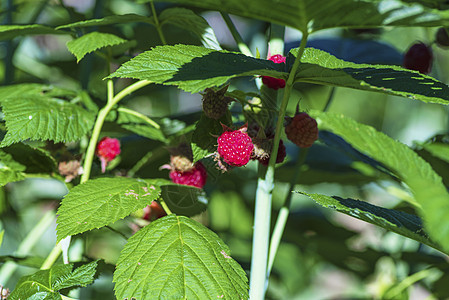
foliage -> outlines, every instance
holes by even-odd
[[[267,0],[254,1],[170,0],[155,4],[153,0],[95,1],[94,8],[70,7],[67,1],[43,1],[37,6],[31,1],[9,1],[3,9],[0,31],[5,85],[0,88],[0,230],[0,290],[8,286],[12,292],[8,299],[99,299],[208,298],[249,299],[324,298],[321,280],[330,269],[352,279],[347,290],[329,290],[329,298],[408,298],[417,283],[433,298],[449,298],[447,256],[449,252],[449,140],[447,131],[437,134],[436,111],[446,114],[449,100],[447,49],[433,47],[436,68],[428,75],[403,68],[401,60],[392,65],[346,61],[340,51],[349,39],[354,57],[393,56],[416,40],[403,32],[412,33],[430,45],[438,28],[449,27],[449,8],[445,1]],[[267,168],[254,159],[244,167],[231,167],[223,161],[217,151],[217,138],[227,129],[247,131],[263,159],[271,158]],[[284,130],[288,117],[304,110],[318,122],[319,140],[309,148],[300,149],[285,138]],[[203,189],[171,183],[168,171],[189,172],[198,161],[207,169],[207,183]],[[219,120],[211,119],[199,109],[205,88],[211,95],[221,90],[220,99],[233,100]],[[120,154],[101,164],[96,143],[107,135],[120,140]],[[285,88],[276,91],[262,85],[262,75],[285,81]],[[301,31],[292,47],[283,43],[285,26]],[[288,158],[279,165],[275,162],[281,138]],[[264,58],[271,54],[285,55],[287,63],[276,63]],[[229,30],[234,40],[230,41],[220,33]],[[227,28],[217,25],[218,11]],[[57,211],[56,228],[48,229]],[[376,54],[366,49],[376,41]],[[414,131],[412,142],[403,136]],[[35,269],[17,269],[19,265]]]

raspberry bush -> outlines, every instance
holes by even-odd
[[[441,1],[394,1],[316,0],[243,1],[146,0],[86,1],[3,1],[0,30],[1,67],[0,113],[0,299],[255,299],[449,299],[447,261],[449,250],[449,176],[447,108],[449,102],[447,32],[448,6]]]

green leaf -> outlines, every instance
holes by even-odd
[[[327,196],[319,194],[310,194],[300,192],[300,193],[308,196],[324,207],[330,208],[356,218],[375,225],[425,244],[440,250],[443,251],[439,245],[431,241],[428,236],[424,231],[422,224],[422,220],[417,216],[400,211],[376,206],[366,202],[352,199],[345,199],[335,196]]]
[[[143,53],[122,65],[117,71],[109,76],[109,78],[118,77],[150,80],[156,83],[168,85],[176,85],[181,89],[194,93],[201,91],[208,87],[224,85],[229,79],[239,76],[265,75],[269,76],[287,78],[288,74],[284,71],[284,66],[271,61],[252,58],[241,54],[224,51],[217,51],[198,46],[188,45],[176,45],[172,46],[159,46]]]
[[[73,235],[108,225],[131,214],[131,213],[148,205],[159,197],[160,193],[160,189],[156,182],[120,177],[115,178],[101,178],[88,181],[73,188],[64,198],[58,211],[57,228],[58,242],[69,235]]]
[[[449,163],[449,144],[441,143],[427,143],[429,144],[425,144],[421,145],[423,148],[434,156],[444,161]]]
[[[161,196],[164,200],[172,212],[179,215],[189,216],[193,216],[198,214],[206,210],[208,201],[207,201],[205,192],[201,189],[194,187],[187,186],[183,185],[170,184],[168,185],[161,185]]]
[[[347,27],[365,28],[391,26],[449,26],[449,11],[440,11],[426,8],[417,4],[405,4],[400,1],[392,1],[386,0],[378,1],[332,0],[278,0],[274,2],[270,0],[249,1],[233,0],[224,1],[220,0],[166,0],[166,1],[188,6],[197,7],[209,10],[215,10],[219,8],[220,12],[228,13],[253,19],[257,19],[292,27],[304,31],[308,30],[312,32],[328,28]],[[139,0],[141,4],[151,0]]]
[[[143,79],[167,85],[176,85],[181,89],[192,93],[201,91],[208,87],[221,85],[233,77],[263,75],[287,79],[288,66],[292,65],[298,49],[293,49],[287,59],[287,66],[266,60],[253,58],[240,54],[223,51],[217,51],[196,46],[184,45],[176,45],[174,46],[160,46],[141,54],[123,65],[109,77],[119,77]],[[406,97],[432,103],[448,104],[449,98],[449,87],[433,78],[401,67],[376,65],[358,64],[343,61],[323,51],[307,47],[302,58],[303,63],[296,74],[295,81],[365,90]]]
[[[425,102],[445,104],[449,104],[449,87],[441,82],[429,76],[420,73],[395,66],[357,64],[341,60],[324,51],[311,48],[306,48],[301,60],[302,64],[297,73],[295,78],[295,82],[304,82],[325,85],[329,85],[371,91],[411,98]],[[291,54],[296,57],[298,52],[298,48],[291,50]],[[288,58],[287,62],[293,63],[294,58]]]
[[[0,40],[9,40],[14,38],[18,36],[26,35],[49,34],[67,34],[66,32],[58,31],[53,28],[42,25],[35,24],[31,25],[4,25],[0,26]]]
[[[166,143],[167,139],[164,133],[159,124],[154,121],[148,117],[132,110],[125,108],[118,108],[118,117],[116,121],[123,128],[142,136],[153,140],[157,140]]]
[[[128,41],[115,35],[107,33],[92,32],[84,35],[79,38],[72,40],[67,43],[67,47],[70,52],[76,56],[78,62],[87,54],[95,51],[101,48],[122,44]]]
[[[61,88],[49,85],[38,84],[34,83],[27,83],[23,84],[19,84],[11,85],[0,87],[0,102],[6,98],[18,98],[28,96],[33,96],[40,95],[48,97],[63,98],[72,98],[77,96],[77,93],[71,90]]]
[[[156,298],[161,299],[248,299],[248,288],[246,275],[240,265],[229,256],[229,249],[217,235],[199,223],[183,216],[176,216],[172,214],[157,220],[140,230],[130,238],[122,251],[118,260],[113,280],[115,284],[115,292],[117,299],[133,298],[142,299]]]
[[[201,40],[209,27],[210,27],[206,20],[192,11],[188,9],[175,7],[176,8],[170,8],[163,10],[159,16],[160,25],[170,24],[191,32]]]
[[[41,270],[31,275],[23,276],[19,281],[8,299],[14,300],[27,299],[46,299],[44,300],[62,299],[61,295],[58,292],[58,290],[70,287],[80,286],[83,287],[93,282],[98,261],[94,261],[81,266],[72,271],[73,267],[73,264],[61,265],[63,264],[56,265],[48,270]]]
[[[3,229],[0,233],[0,248],[1,246],[3,241],[4,231]]]
[[[3,186],[10,182],[18,181],[23,180],[25,176],[24,172],[26,168],[25,166],[15,161],[10,154],[0,150],[0,186]]]
[[[8,130],[0,146],[4,147],[27,139],[36,140],[52,140],[55,142],[65,142],[78,140],[86,134],[93,125],[95,115],[74,104],[60,100],[37,95],[33,96],[26,96],[18,98],[7,98],[0,101],[5,115],[6,126]]]
[[[314,111],[310,111],[311,116],[317,118],[320,129],[328,130],[340,136],[353,146],[357,150],[373,158],[395,173],[401,180],[405,182],[412,191],[416,200],[421,206],[419,213],[422,217],[425,223],[425,227],[432,240],[440,244],[447,253],[449,253],[449,224],[445,221],[449,212],[449,195],[442,181],[441,177],[437,175],[430,165],[419,156],[411,149],[405,145],[392,139],[391,138],[369,126],[361,124],[344,116]]]
[[[141,22],[145,23],[154,24],[153,19],[151,18],[135,14],[126,14],[122,15],[118,15],[108,16],[104,18],[98,19],[94,19],[83,21],[68,24],[60,26],[56,28],[57,30],[61,29],[72,28],[78,28],[96,26],[102,26],[114,24],[128,23]]]
[[[223,128],[219,120],[215,120],[207,117],[203,114],[200,119],[197,123],[194,131],[192,137],[191,144],[193,155],[193,161],[195,162],[213,153],[217,150],[217,137],[223,133]],[[227,124],[227,122],[224,123]]]
[[[15,161],[25,166],[25,173],[34,174],[49,174],[56,171],[56,161],[47,151],[37,148],[22,143],[18,143],[2,148],[4,152],[11,155]]]

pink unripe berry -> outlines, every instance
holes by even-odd
[[[206,184],[207,176],[207,170],[201,162],[197,162],[190,171],[185,171],[185,172],[174,169],[171,170],[169,174],[170,179],[175,183],[187,185],[196,187],[201,188]]]
[[[96,149],[95,153],[99,158],[101,162],[101,165],[102,173],[104,173],[108,162],[112,161],[116,156],[120,154],[121,150],[120,149],[120,143],[118,139],[106,137],[103,137],[99,142]]]
[[[267,76],[262,76],[262,82],[268,87],[276,90],[280,88],[284,88],[285,86],[285,80],[283,79],[275,78]],[[287,62],[286,61],[286,57],[285,57],[281,55],[277,54],[268,58],[268,60],[270,60],[278,64]]]

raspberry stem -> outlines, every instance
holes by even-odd
[[[113,97],[113,84],[109,84],[113,80],[108,80],[108,100],[106,106],[101,109],[98,114],[93,130],[92,134],[86,153],[86,157],[84,161],[83,168],[84,172],[80,180],[80,183],[85,183],[89,178],[96,147],[101,130],[107,115],[112,109],[114,105],[115,105],[126,96],[139,89],[151,83],[151,81],[141,80],[127,87],[118,93]]]
[[[254,222],[253,246],[251,266],[250,291],[250,299],[264,299],[266,289],[268,280],[267,275],[268,253],[270,230],[270,222],[272,194],[274,186],[274,173],[280,138],[283,127],[283,123],[295,76],[300,64],[301,58],[304,52],[308,36],[307,30],[304,30],[298,53],[286,83],[276,125],[273,147],[268,166],[265,176],[259,173],[258,188],[257,186]]]

